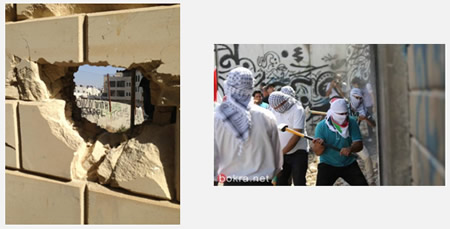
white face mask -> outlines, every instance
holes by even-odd
[[[333,120],[339,124],[342,125],[345,121],[347,119],[347,115],[339,115],[335,113],[332,116]]]
[[[355,107],[355,109],[359,107],[361,103],[361,100],[359,100],[355,98],[352,96],[351,99],[351,104],[354,109]]]

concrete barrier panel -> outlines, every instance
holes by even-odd
[[[179,224],[180,220],[180,210],[179,205],[171,203],[167,201],[158,201],[124,194],[112,191],[98,184],[92,183],[88,183],[88,206],[87,210],[88,220],[87,218],[88,224]]]
[[[22,148],[22,164],[24,169],[27,170],[69,179],[71,179],[71,163],[74,157],[74,153],[83,142],[80,136],[72,128],[65,118],[64,110],[65,102],[60,100],[56,100],[45,102],[21,102],[19,106],[21,128]]]
[[[26,174],[15,171],[6,170],[5,204],[5,216],[6,224],[83,224],[84,210],[84,193],[85,183],[76,181],[66,183]]]
[[[19,140],[18,136],[17,117],[17,104],[18,104],[17,100],[5,100],[5,144],[6,142],[5,151],[5,165],[11,167],[16,168],[20,168],[19,157]]]
[[[18,22],[9,22],[5,24],[6,44],[6,54],[18,56],[21,58],[36,61],[40,58],[42,58],[51,63],[58,62],[83,62],[83,29],[84,15],[76,15],[74,16],[56,17],[50,18],[30,20]]]
[[[88,14],[87,18],[88,28],[87,36],[88,38],[87,47],[88,60],[91,62],[101,62],[106,61],[111,65],[127,67],[134,63],[141,63],[159,60],[164,63],[157,70],[158,73],[166,73],[174,75],[180,75],[180,5],[176,6],[166,6],[138,9],[99,13]]]
[[[445,91],[433,90],[431,91],[416,91],[410,92],[409,98],[410,104],[409,103],[410,112],[410,133],[441,163],[445,163]]]
[[[437,161],[435,157],[433,157],[431,153],[414,138],[411,138],[411,150],[412,172],[412,185],[445,185],[445,172],[444,165]]]

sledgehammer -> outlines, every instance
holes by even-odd
[[[289,128],[287,124],[279,124],[277,128],[283,132],[285,132],[286,131],[303,138],[305,138],[311,141],[314,140],[312,137],[305,135],[299,132]],[[323,143],[323,146],[330,148],[339,152],[342,150],[332,145],[325,143]],[[352,153],[350,155],[357,156],[356,154]]]
[[[327,114],[327,112],[326,112],[311,110],[310,109],[308,106],[305,110],[305,114],[310,114],[321,115],[326,116]]]
[[[287,124],[279,124],[277,128],[283,132],[285,132],[286,131],[303,138],[305,138],[311,141],[312,141],[315,139],[311,137],[303,134],[299,132],[289,128]],[[342,150],[332,145],[325,143],[321,144],[326,147],[330,148],[339,152]],[[359,156],[355,153],[351,153],[350,155],[352,155],[356,157],[358,157]]]

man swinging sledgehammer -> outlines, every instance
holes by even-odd
[[[349,117],[347,104],[344,99],[337,99],[332,102],[326,118],[318,123],[315,130],[315,139],[313,140],[312,149],[318,157],[320,155],[320,162],[318,166],[318,171],[316,185],[333,185],[338,178],[342,178],[351,185],[368,185],[366,180],[357,163],[356,158],[353,154],[362,150],[363,146],[361,134],[357,122],[353,117]],[[325,147],[324,144],[331,145],[342,150],[338,151],[329,147]]]

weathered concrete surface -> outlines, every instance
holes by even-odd
[[[18,102],[14,100],[6,100],[5,103],[5,155],[5,165],[9,167],[20,168],[19,146],[19,142],[17,116],[17,106]]]
[[[433,44],[413,44],[408,46],[407,51],[409,82],[410,125],[411,145],[412,143],[411,153],[413,185],[445,185],[445,81],[445,45]]]
[[[110,150],[108,154],[99,166],[98,173],[100,183],[109,184],[114,187],[120,187],[138,193],[164,199],[173,199],[175,192],[175,173],[174,162],[175,150],[174,146],[175,142],[175,125],[170,125],[162,126],[151,124],[146,124],[137,130],[139,134],[135,137],[123,143],[118,147]]]
[[[171,123],[172,113],[175,112],[176,107],[170,107],[156,106],[154,111],[153,118],[153,123],[161,125],[166,125]]]
[[[414,90],[419,89],[423,90],[426,89],[428,90],[433,89],[444,89],[445,85],[445,63],[445,45],[441,44],[415,44],[413,45],[409,45],[407,49],[409,82],[409,86],[410,90]]]
[[[111,182],[111,178],[118,159],[121,155],[125,144],[122,144],[117,147],[111,149],[106,152],[106,156],[99,166],[96,172],[97,174],[99,183],[104,184],[108,184]]]
[[[18,19],[21,20],[37,18],[57,16],[65,16],[74,14],[87,13],[109,11],[138,8],[147,7],[151,7],[158,6],[158,4],[17,4],[17,9]]]
[[[129,68],[134,68],[139,69],[142,74],[150,80],[150,86],[152,95],[151,99],[151,103],[157,106],[176,106],[180,104],[180,75],[165,74],[160,72],[161,61],[154,61],[149,63],[136,63],[132,64]]]
[[[89,183],[87,187],[88,189],[88,212],[88,223],[91,224],[180,224],[180,206],[166,201],[157,201],[144,198],[127,195],[109,190],[106,188],[94,183]]]
[[[64,110],[65,101],[59,100],[50,100],[43,102],[21,102],[19,105],[21,138],[22,140],[22,161],[24,169],[69,179],[71,179],[71,163],[77,151],[85,149],[85,144],[83,140],[73,128],[73,126],[66,118]]]
[[[5,20],[6,22],[11,21],[15,21],[17,17],[16,13],[16,9],[14,8],[14,4],[13,4],[7,3],[9,4],[5,4]]]
[[[412,168],[412,185],[445,185],[445,168],[443,164],[434,157],[432,153],[427,150],[421,143],[414,138],[411,138],[411,160],[413,165]]]
[[[427,149],[440,163],[445,164],[445,92],[437,90],[431,91],[416,91],[418,90],[409,92],[410,128],[410,132],[415,139],[422,145],[426,147]]]
[[[23,59],[17,58],[13,58],[19,62],[15,65],[16,78],[19,94],[21,100],[34,101],[42,101],[48,99],[50,96],[48,92],[47,88],[44,82],[40,78],[39,71],[39,67],[37,63]]]
[[[381,185],[411,185],[411,180],[410,142],[409,133],[409,121],[408,82],[407,64],[403,52],[402,45],[377,45],[378,67],[378,93],[378,126],[380,134],[380,163]]]
[[[44,58],[48,63],[61,62],[83,62],[83,29],[84,15],[77,15],[75,16],[69,16],[46,19],[39,19],[30,21],[16,22],[7,22],[5,25],[6,55],[14,55],[27,60],[37,62],[40,58]]]
[[[98,173],[100,173],[102,178],[106,177],[110,178],[110,174],[107,175],[103,173],[107,171],[109,172],[113,171],[111,169],[105,170],[102,168],[99,172],[99,164],[102,163],[106,156],[109,156],[110,158],[107,162],[116,161],[110,157],[117,154],[111,152],[111,150],[118,147],[120,143],[126,141],[127,137],[125,134],[117,133],[118,134],[105,132],[99,136],[97,140],[90,148],[91,148],[81,162],[84,170],[88,172],[88,180],[93,181],[98,181]],[[101,180],[100,182],[105,184],[106,180]],[[109,164],[110,165],[109,169],[115,167]]]
[[[73,91],[72,86],[73,88],[75,84],[73,75],[78,69],[78,67],[71,67],[64,65],[66,64],[61,65],[47,64],[39,64],[39,74],[41,79],[46,85],[50,95],[50,98],[67,99],[67,94],[73,95]]]
[[[67,183],[30,175],[14,171],[6,170],[5,179],[5,218],[6,224],[84,224],[84,197],[83,193],[85,187],[85,183],[74,181]]]
[[[179,202],[180,200],[180,140],[181,142],[180,135],[180,106],[177,106],[176,111],[177,109],[175,136],[175,181],[176,197]]]
[[[116,12],[94,13],[87,15],[88,19],[88,48],[87,53],[89,62],[98,62],[107,61],[110,65],[128,67],[134,63],[141,63],[159,60],[163,62],[156,72],[174,75],[180,75],[180,5],[166,6],[139,9],[127,10]]]

